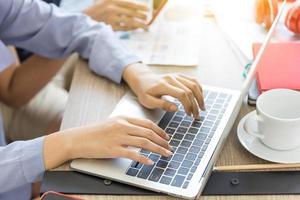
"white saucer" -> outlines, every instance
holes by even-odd
[[[244,131],[243,126],[246,119],[252,115],[255,115],[256,111],[254,111],[244,116],[244,117],[239,123],[237,130],[237,132],[238,138],[241,144],[250,152],[256,156],[265,160],[278,163],[300,163],[300,147],[296,148],[296,149],[284,151],[280,151],[272,149],[265,145],[257,138],[251,135],[250,135]]]

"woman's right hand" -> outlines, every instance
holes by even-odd
[[[135,151],[128,149],[129,146],[145,149],[158,154],[168,157],[172,155],[171,148],[168,143],[169,137],[164,131],[155,124],[149,120],[126,117],[115,117],[101,124],[72,129],[46,136],[44,147],[44,157],[46,169],[50,169],[58,166],[68,160],[79,158],[96,158],[100,159],[115,158],[127,158],[149,165],[154,164],[151,160]]]

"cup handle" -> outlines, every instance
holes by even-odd
[[[259,130],[253,130],[250,125],[252,123],[256,123],[264,121],[255,113],[255,110],[254,112],[250,114],[250,115],[245,121],[243,127],[244,131],[248,134],[258,138],[263,139],[264,137],[265,136],[261,134],[257,131]]]

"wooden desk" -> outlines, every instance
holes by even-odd
[[[87,65],[84,61],[78,60],[70,93],[69,103],[68,103],[63,121],[62,129],[79,126],[105,120],[113,110],[115,106],[123,95],[126,90],[124,85],[119,86],[105,79],[98,77],[87,69]],[[204,19],[203,26],[202,39],[200,44],[202,48],[200,56],[201,60],[198,67],[189,67],[185,68],[171,67],[151,67],[152,70],[158,73],[171,73],[176,72],[188,74],[199,78],[202,84],[208,84],[216,86],[223,86],[235,89],[239,89],[243,79],[241,75],[243,67],[232,50],[213,20]],[[223,150],[218,160],[216,165],[251,164],[264,163],[264,161],[251,155],[239,144],[236,134],[236,126],[240,119],[247,113],[253,109],[245,103],[227,140]],[[207,200],[258,200],[256,199],[273,200],[285,200],[300,199],[300,196],[212,196],[208,197],[200,197],[200,199]],[[120,200],[124,199],[137,200],[157,200],[176,199],[172,197],[130,196],[82,196],[90,200]],[[68,163],[59,169],[69,169]]]

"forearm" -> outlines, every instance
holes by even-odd
[[[64,63],[65,59],[57,60],[53,60],[38,56],[34,55],[19,66],[12,66],[6,70],[0,75],[0,79],[2,81],[1,76],[6,78],[1,82],[0,91],[1,99],[7,104],[11,106],[18,107],[23,105],[27,103],[31,99],[52,79]]]

